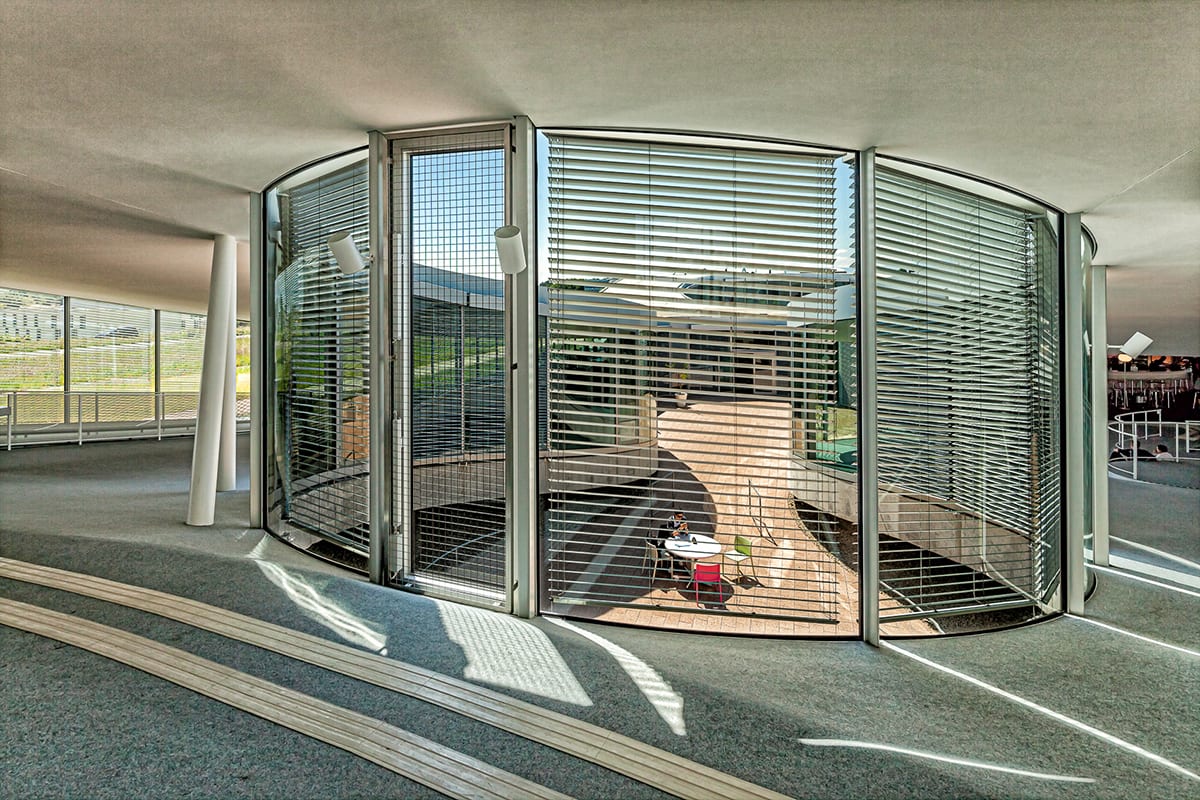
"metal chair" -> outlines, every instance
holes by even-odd
[[[646,541],[642,568],[644,572],[650,563],[649,581],[648,586],[653,586],[654,581],[658,576],[661,562],[665,558],[658,548],[653,542]]]
[[[734,541],[734,547],[725,553],[725,558],[731,561],[737,566],[739,580],[743,575],[743,563],[749,563],[751,570],[749,577],[757,583],[758,581],[752,553],[753,549],[751,540],[747,537],[742,535],[736,535]]]
[[[720,587],[722,583],[721,570],[721,565],[718,563],[697,563],[694,567],[692,576],[696,602],[699,607],[704,607],[700,600],[700,584],[716,584],[718,588],[718,593],[720,596]]]

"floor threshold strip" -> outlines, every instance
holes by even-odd
[[[637,740],[446,675],[182,597],[91,576],[0,557],[0,577],[46,586],[155,614],[412,697],[509,732],[601,766],[685,800],[711,800],[714,796],[736,800],[789,800],[787,796]]]
[[[454,798],[486,800],[506,800],[513,797],[570,800],[567,796],[429,740],[374,719],[232,669],[143,637],[70,615],[0,598],[0,624],[73,645],[142,671],[349,752]]]

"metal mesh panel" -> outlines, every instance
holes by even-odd
[[[195,420],[198,414],[198,406],[199,396],[198,392],[163,392],[161,396],[162,413],[164,420]],[[241,397],[238,404],[241,405]]]
[[[11,393],[7,399],[11,403],[10,412],[14,425],[43,425],[48,426],[64,422],[67,410],[79,401],[66,396],[63,392],[19,392]]]
[[[68,400],[68,423],[81,419],[85,423],[120,422],[152,422],[155,418],[155,395],[151,393],[121,392],[90,392],[86,393],[72,393]]]
[[[496,590],[496,576],[505,574],[505,507],[502,501],[438,506],[417,510],[413,544],[414,574],[453,585],[478,587],[483,590]]]
[[[804,481],[838,394],[838,358],[834,327],[834,292],[849,276],[835,271],[835,155],[554,136],[549,139],[549,258],[545,333],[547,487],[544,533],[549,603],[696,610],[856,625],[857,578],[830,546],[838,529],[853,525],[836,515],[833,481]],[[716,566],[722,571],[719,582],[692,580]],[[676,510],[687,519],[687,535],[676,536]]]
[[[1057,489],[1050,475],[1058,473],[1057,390],[1057,328],[1051,315],[1057,303],[1057,288],[1047,280],[1056,263],[1044,241],[1044,215],[882,168],[877,179],[879,464],[880,468],[880,575],[886,595],[880,613],[888,617],[933,615],[1033,603],[1046,595],[1048,558],[1057,551]]]
[[[396,580],[441,595],[483,602],[506,602],[505,399],[505,288],[493,241],[493,231],[505,222],[506,130],[500,129],[398,139],[393,141],[392,202],[397,245],[395,285],[397,443],[395,450],[397,545]]]
[[[368,545],[367,463],[368,453],[368,280],[369,268],[347,276],[338,267],[325,241],[336,231],[349,231],[358,242],[366,242],[368,221],[368,190],[366,162],[358,162],[278,191],[281,231],[274,296],[275,393],[274,470],[282,518],[318,535],[365,552]]]

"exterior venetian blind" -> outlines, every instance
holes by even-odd
[[[197,314],[162,311],[159,318],[159,362],[161,371],[159,385],[163,395],[161,401],[164,419],[178,419],[195,418],[198,412],[200,381],[202,371],[204,343],[206,335],[206,316]]]
[[[881,581],[888,594],[880,612],[886,617],[953,613],[1005,605],[1025,605],[1044,599],[1057,580],[1059,444],[1057,418],[1058,334],[1055,241],[1043,215],[881,167],[877,172],[878,380]]]
[[[0,287],[0,392],[48,390],[62,390],[64,383],[64,298],[60,296]],[[46,418],[30,413],[30,418],[39,421],[62,421],[62,397],[50,398],[50,413]]]
[[[206,332],[206,315],[163,311],[160,314],[160,361],[161,365],[160,388],[166,392],[195,393],[199,391],[202,368],[204,343]]]
[[[831,516],[794,502],[790,483],[795,459],[813,455],[837,393],[837,352],[833,326],[834,288],[843,277],[834,272],[835,156],[818,154],[555,135],[549,138],[549,266],[545,275],[544,394],[546,506],[544,532],[550,610],[568,604],[695,609],[827,622],[838,621],[839,592],[857,593],[857,581],[818,539],[837,524]],[[691,532],[715,539],[721,552],[702,560],[722,567],[721,584],[695,585],[661,579],[648,561],[672,511],[684,512]],[[726,557],[740,535],[751,548],[757,577],[742,577]]]
[[[350,275],[342,274],[325,242],[332,232],[348,230],[357,242],[367,241],[368,191],[366,163],[361,161],[280,193],[282,264],[286,265],[276,276],[275,296],[276,416],[276,467],[280,475],[285,519],[313,533],[363,552],[367,550],[368,522],[366,467],[368,452],[368,268]]]
[[[69,325],[71,341],[71,388],[75,391],[131,391],[146,392],[154,390],[154,309],[72,298]],[[148,418],[154,418],[152,408]]]

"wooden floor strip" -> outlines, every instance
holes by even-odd
[[[515,797],[565,800],[569,797],[396,727],[145,638],[77,617],[14,601],[0,598],[0,624],[64,642],[117,661],[352,753],[452,797],[498,800]]]
[[[686,800],[710,800],[715,797],[737,800],[787,800],[787,796],[637,740],[452,677],[182,597],[86,575],[0,557],[0,577],[32,583],[99,599],[172,619],[428,702],[607,768]]]

